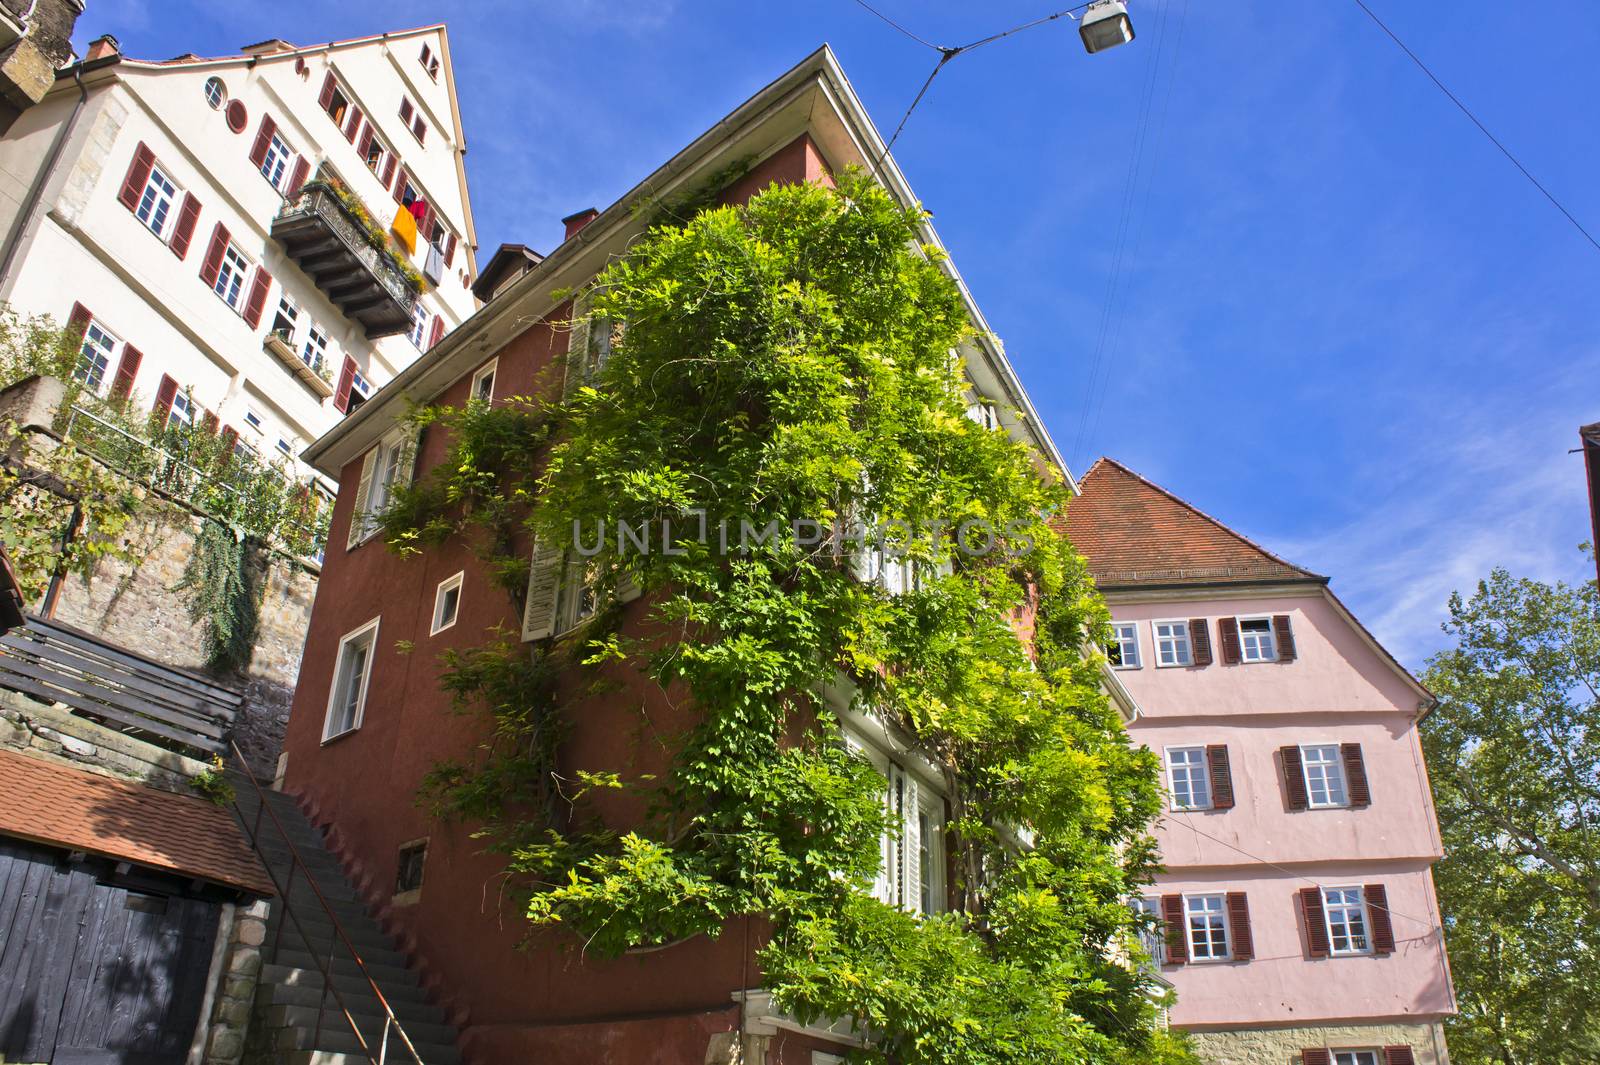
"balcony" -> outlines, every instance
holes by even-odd
[[[391,250],[386,235],[345,191],[328,182],[318,181],[306,184],[294,200],[287,203],[272,222],[271,234],[314,282],[349,317],[361,324],[369,340],[409,331],[421,286]]]
[[[335,394],[332,385],[325,375],[327,371],[319,359],[316,367],[309,364],[297,353],[287,330],[277,330],[266,334],[263,343],[264,350],[276,357],[312,391],[320,398],[326,398]]]

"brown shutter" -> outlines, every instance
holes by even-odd
[[[1275,637],[1278,661],[1291,661],[1297,657],[1295,644],[1291,626],[1291,618],[1287,615],[1276,615],[1272,618]]]
[[[326,112],[331,106],[336,87],[334,74],[330,71],[326,74],[319,98],[319,106]]]
[[[1370,884],[1362,887],[1363,899],[1366,904],[1371,927],[1372,942],[1375,953],[1382,955],[1393,953],[1396,945],[1385,887],[1380,884]]]
[[[393,179],[396,166],[396,158],[393,153],[387,153],[384,162],[384,169],[381,178],[381,182],[385,188],[388,188]]]
[[[1414,1057],[1412,1049],[1408,1046],[1397,1045],[1393,1046],[1386,1046],[1383,1050],[1385,1065],[1414,1065]]]
[[[157,391],[152,417],[158,428],[164,428],[168,420],[177,393],[177,382],[170,376],[163,374]]]
[[[1246,894],[1242,892],[1229,892],[1226,896],[1231,957],[1236,960],[1251,960],[1253,956],[1253,940]]]
[[[1164,895],[1161,899],[1163,930],[1168,964],[1184,964],[1189,958],[1183,899],[1181,895]]]
[[[1291,810],[1303,810],[1308,808],[1309,802],[1304,773],[1301,753],[1298,746],[1287,746],[1279,748],[1288,805]]]
[[[1188,620],[1192,662],[1197,666],[1206,666],[1211,664],[1213,660],[1209,628],[1206,619],[1198,618]]]
[[[1352,807],[1368,807],[1371,803],[1371,794],[1360,743],[1342,743],[1340,749],[1346,778],[1347,796]]]
[[[259,325],[272,281],[272,275],[263,267],[259,266],[255,269],[252,285],[243,315],[248,325],[253,329]]]
[[[92,314],[85,306],[80,303],[75,302],[69,317],[67,326],[68,346],[74,349],[81,349],[86,332],[92,320]]]
[[[1324,1048],[1306,1048],[1301,1053],[1301,1065],[1332,1065],[1331,1052]]]
[[[254,143],[250,152],[249,157],[252,164],[258,167],[263,166],[271,139],[277,128],[274,120],[268,114],[263,114]]]
[[[131,394],[138,370],[142,362],[142,353],[130,344],[124,344],[123,351],[117,367],[111,390],[112,399],[125,399]]]
[[[444,252],[444,265],[448,269],[452,264],[457,242],[457,237],[453,232],[449,234]]]
[[[357,148],[358,156],[363,163],[366,163],[368,152],[374,139],[374,131],[369,123],[362,131],[359,139],[357,143]]]
[[[230,239],[230,233],[220,221],[215,226],[200,272],[201,279],[210,287],[215,287],[224,253]]]
[[[144,143],[140,142],[131,161],[118,197],[120,201],[131,211],[138,208],[143,191],[148,181],[154,161],[154,154]]]
[[[348,141],[355,143],[358,131],[362,128],[362,111],[352,103],[350,110],[350,116],[345,128],[345,135]]]
[[[226,465],[231,458],[238,439],[238,431],[229,425],[224,425],[221,430],[222,451],[219,456],[219,465]]]
[[[403,96],[400,104],[399,115],[403,122],[409,125],[413,112],[413,108],[409,98]]]
[[[1302,914],[1306,928],[1308,956],[1314,958],[1327,957],[1330,952],[1330,946],[1321,889],[1316,887],[1301,889],[1298,893]]]
[[[1226,664],[1238,664],[1241,659],[1240,639],[1237,620],[1234,616],[1218,619],[1218,629],[1220,642],[1222,662]]]
[[[353,375],[357,368],[353,359],[347,355],[344,360],[336,390],[334,403],[335,409],[341,413],[346,412],[348,407],[353,384]]]
[[[1227,745],[1210,745],[1205,748],[1210,778],[1213,809],[1231,809],[1235,804],[1228,750]]]
[[[445,325],[441,316],[435,314],[429,337],[427,347],[430,348],[437,344],[444,334],[445,329]]]
[[[420,144],[425,142],[428,127],[423,119],[419,115],[412,124],[412,130]]]
[[[305,183],[308,176],[309,168],[308,160],[302,156],[297,160],[285,193],[286,198],[291,200],[295,198]]]
[[[180,209],[175,229],[169,245],[171,252],[181,260],[185,259],[190,246],[201,208],[201,202],[191,193],[186,193]]]
[[[401,167],[393,188],[393,195],[396,202],[404,205],[403,195],[408,181],[408,172],[406,168]]]
[[[205,432],[212,436],[216,435],[220,427],[220,421],[218,417],[214,412],[208,411],[202,411],[201,425]]]

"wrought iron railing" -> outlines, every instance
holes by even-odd
[[[381,248],[371,239],[363,222],[354,215],[331,185],[319,179],[305,185],[293,201],[287,202],[276,218],[283,222],[299,216],[314,216],[366,267],[389,294],[409,311],[415,304],[420,292],[419,287],[409,279],[387,248]]]

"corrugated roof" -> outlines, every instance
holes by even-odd
[[[272,885],[231,813],[207,801],[116,780],[11,751],[0,751],[0,834],[99,855],[242,890],[261,896],[273,895]]]
[[[1144,585],[1195,585],[1289,581],[1327,581],[1323,577],[1281,559],[1190,504],[1110,458],[1099,458],[1080,481],[1080,493],[1069,505],[1064,530],[1089,563],[1091,573],[1102,588]]]

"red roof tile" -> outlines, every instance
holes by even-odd
[[[119,781],[12,751],[0,751],[0,834],[105,856],[267,896],[273,895],[271,884],[231,813],[207,801]]]
[[[1089,562],[1091,573],[1102,588],[1143,585],[1199,585],[1248,582],[1299,581],[1323,582],[1327,579],[1283,560],[1203,512],[1113,460],[1098,459],[1080,481],[1080,493],[1068,507],[1064,531]]]

